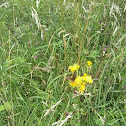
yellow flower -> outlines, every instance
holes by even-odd
[[[90,76],[86,76],[85,79],[85,81],[89,83],[93,83],[92,77]]]
[[[70,81],[70,85],[73,87],[77,87],[76,86],[75,80],[74,82]]]
[[[87,75],[85,72],[83,77],[82,75],[83,81],[84,81],[88,80],[86,79]]]
[[[84,73],[84,77],[88,76],[86,75],[88,74]]]
[[[87,67],[90,66],[92,66],[92,62],[91,61],[87,61]]]
[[[75,80],[75,83],[78,85],[76,86],[80,86],[82,82],[83,81],[81,76],[77,76]]]
[[[93,81],[92,77],[88,75],[85,73],[84,72],[83,76],[76,76],[75,71],[79,69],[81,67],[77,64],[72,65],[74,66],[69,66],[69,70],[72,72],[72,77],[71,78],[67,76],[68,81],[69,79],[69,85],[70,83],[71,87],[76,88],[82,95],[84,91],[86,89],[86,85],[88,84],[92,84],[93,82]],[[87,65],[86,66],[90,68],[91,68],[92,64],[92,62],[91,61],[87,61]],[[88,73],[88,69],[87,67],[87,71]]]
[[[79,65],[75,64],[74,65],[69,67],[70,71],[73,73],[75,73],[73,72],[77,70],[81,67]]]
[[[84,80],[81,85],[84,85],[85,87],[86,83]]]
[[[85,89],[85,85],[81,85],[78,90],[80,90],[78,91],[82,94]]]

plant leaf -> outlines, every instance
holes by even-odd
[[[9,102],[5,102],[4,104],[4,108],[8,111],[12,109],[12,107],[10,103]]]
[[[2,104],[0,107],[0,112],[4,110],[4,106]]]

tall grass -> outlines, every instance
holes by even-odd
[[[125,20],[126,4],[124,0],[103,1],[95,0],[97,1],[89,0],[90,1],[82,0],[66,0],[62,1],[56,0],[45,0],[47,1],[40,0],[10,0],[9,2],[2,0],[0,3],[0,84],[0,126],[8,125],[9,126],[41,126],[45,125],[52,126],[50,125],[93,126],[97,125],[100,126],[122,126],[126,125],[126,96],[125,92],[126,86],[125,87],[126,79],[126,66],[125,62],[126,54],[126,24]],[[93,78],[93,84],[87,87],[83,95],[76,92],[76,90],[70,87],[69,82],[66,78],[66,75],[69,74],[68,67],[76,62],[81,66],[79,74],[83,74],[85,71],[86,61],[91,60],[93,63],[90,73]]]

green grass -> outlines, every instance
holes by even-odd
[[[3,0],[0,3],[0,126],[42,126],[46,125],[50,126],[55,122],[63,120],[72,112],[72,117],[67,120],[63,125],[67,126],[125,126],[126,124],[126,77],[126,24],[125,13],[126,3],[122,0],[95,0],[97,1],[89,0],[66,0],[66,2],[57,0],[41,0],[37,9],[36,0],[10,0],[6,7],[1,5],[7,1]],[[70,87],[69,82],[65,77],[68,72],[68,67],[75,63],[79,63],[81,67],[80,66],[79,74],[83,74],[85,70],[85,65],[88,60],[93,61],[92,69],[90,73],[94,80],[93,84],[86,87],[86,93],[90,93],[92,95],[80,95],[73,98],[74,93],[74,89]],[[32,17],[33,8],[36,10],[42,27],[37,26],[35,18]],[[62,100],[48,115],[44,116],[46,110],[56,104],[59,100]],[[105,54],[103,55],[104,48],[106,48]],[[112,10],[112,6],[117,7]],[[119,11],[115,10],[119,7]],[[43,39],[41,34],[43,31]],[[37,67],[42,68],[42,69],[35,68]]]

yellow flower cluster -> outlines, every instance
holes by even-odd
[[[87,61],[87,67],[90,66],[88,67],[92,66],[92,62],[91,61]]]
[[[76,87],[79,91],[79,92],[83,93],[84,89],[85,91],[85,86],[88,84],[92,84],[93,82],[92,77],[85,74],[83,75],[85,76],[77,76],[75,80],[74,81],[70,81],[70,84],[72,87]]]
[[[85,86],[88,84],[92,84],[93,82],[93,81],[92,77],[88,75],[87,75],[85,72],[83,76],[78,76],[74,79],[76,80],[71,81],[73,80],[69,80],[70,84],[72,87],[76,87],[80,93],[83,93],[84,89],[85,91]],[[76,64],[74,65],[69,67],[69,68],[73,75],[73,71],[74,72],[78,69],[79,69],[80,66]],[[89,62],[91,63],[91,61]],[[92,65],[93,64],[91,64],[91,65]]]
[[[75,73],[73,72],[77,70],[81,67],[79,65],[75,64],[73,66],[69,66],[69,70],[73,73]]]

